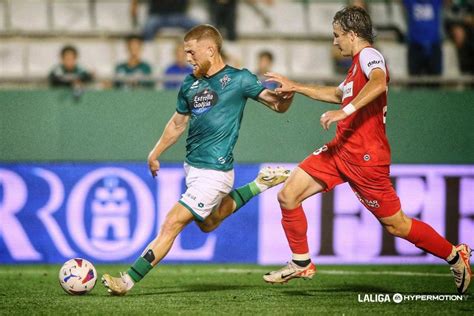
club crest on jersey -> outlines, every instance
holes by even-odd
[[[231,79],[227,74],[223,76],[220,80],[221,86],[223,90],[231,80]]]

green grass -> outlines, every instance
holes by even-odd
[[[61,288],[57,279],[59,267],[54,265],[42,266],[0,266],[0,314],[16,315],[37,314],[123,315],[164,315],[171,314],[194,315],[350,315],[404,315],[423,314],[428,316],[435,315],[474,315],[474,297],[470,296],[467,300],[455,302],[447,301],[405,301],[399,304],[393,302],[379,303],[358,303],[358,295],[371,294],[387,294],[400,293],[405,295],[428,294],[456,294],[454,283],[446,266],[319,266],[317,275],[311,281],[295,280],[285,285],[272,285],[264,283],[261,276],[271,268],[253,265],[226,265],[162,265],[154,270],[125,297],[110,297],[99,281],[91,293],[84,296],[68,296]],[[123,271],[127,266],[97,265],[98,273]],[[403,274],[409,271],[412,275]]]

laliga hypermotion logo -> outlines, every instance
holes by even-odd
[[[100,168],[89,173],[77,183],[71,192],[67,205],[67,224],[70,235],[81,249],[89,255],[102,260],[114,260],[126,258],[142,248],[153,230],[154,207],[152,197],[148,189],[141,179],[131,172],[121,168]],[[137,212],[136,223],[132,229],[129,215],[134,208]],[[91,213],[90,225],[86,226],[86,211]],[[132,207],[132,198],[134,198],[136,206]],[[131,191],[126,188],[131,187]]]

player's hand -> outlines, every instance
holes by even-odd
[[[273,90],[267,89],[271,95],[272,95],[278,98],[285,99],[291,99],[294,95],[296,93],[292,92],[277,92]]]
[[[148,163],[149,169],[154,179],[156,177],[158,172],[160,168],[160,164],[158,160],[154,158],[149,157],[148,159]]]
[[[268,79],[264,80],[267,82],[273,82],[277,83],[281,86],[280,87],[275,89],[275,92],[279,94],[283,94],[294,93],[295,89],[294,87],[296,83],[290,80],[286,77],[282,75],[276,73],[270,72],[268,72],[264,74]]]
[[[342,110],[336,110],[332,111],[328,111],[322,114],[320,119],[320,123],[322,127],[327,131],[330,127],[331,123],[340,121],[341,120],[345,119],[348,115]]]

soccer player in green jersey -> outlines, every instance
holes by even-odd
[[[256,100],[273,110],[281,113],[287,111],[293,99],[293,93],[282,94],[278,95],[273,91],[264,88],[256,76],[245,69],[241,70],[225,65],[221,54],[222,38],[219,32],[211,25],[199,25],[190,30],[184,37],[184,48],[188,62],[193,68],[193,73],[185,78],[178,95],[176,111],[167,124],[160,138],[149,155],[148,160],[149,169],[155,178],[160,168],[159,157],[179,139],[189,125],[186,148],[185,169],[187,190],[169,212],[156,238],[147,246],[142,254],[129,269],[119,277],[112,277],[105,273],[101,280],[112,295],[124,295],[156,265],[166,256],[178,234],[191,222],[195,220],[203,232],[211,232],[228,216],[244,205],[251,198],[267,189],[285,181],[289,174],[289,170],[264,168],[253,182],[232,191],[234,181],[233,162],[233,149],[237,140],[244,109],[248,97]]]

